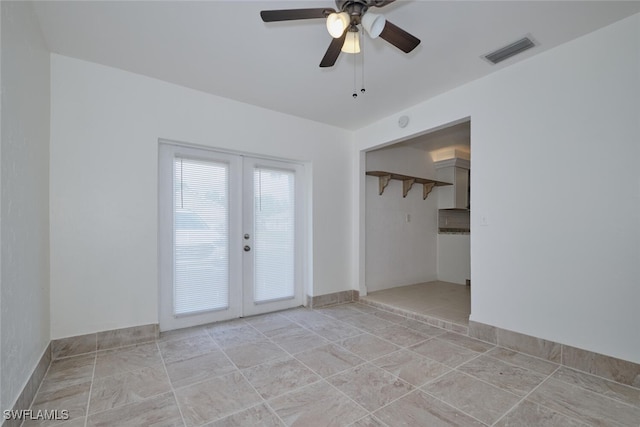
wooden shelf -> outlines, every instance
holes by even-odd
[[[406,197],[409,191],[415,183],[423,185],[423,200],[427,198],[433,187],[451,185],[451,183],[444,182],[428,179],[382,171],[367,171],[366,175],[377,177],[379,178],[379,195],[382,195],[390,180],[399,180],[403,182],[403,197]]]

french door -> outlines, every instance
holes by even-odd
[[[162,143],[159,158],[159,221],[160,329],[168,330],[284,309],[301,305],[303,300],[304,192],[302,165],[290,162],[270,160]]]

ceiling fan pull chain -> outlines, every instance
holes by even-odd
[[[357,54],[354,54],[354,72],[353,77],[354,75],[353,82],[353,92],[352,96],[354,99],[358,97],[358,95],[356,91],[357,83],[356,84],[357,66]]]
[[[360,91],[364,94],[365,92],[365,87],[364,78],[365,74],[364,47],[364,41],[365,37],[364,30],[362,30],[361,45],[361,56],[362,62],[361,60],[362,74],[361,79],[362,87]]]

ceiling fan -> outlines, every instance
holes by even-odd
[[[406,53],[410,52],[421,43],[419,39],[388,21],[383,15],[367,12],[371,6],[381,8],[396,0],[335,0],[338,11],[330,8],[315,8],[272,10],[261,11],[260,15],[264,22],[271,22],[322,18],[326,19],[327,28],[333,39],[320,63],[320,67],[330,67],[334,65],[341,51],[352,53],[359,53],[358,25],[362,25],[371,38],[379,37]],[[347,40],[348,34],[353,36]]]

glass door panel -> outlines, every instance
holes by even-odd
[[[302,304],[302,246],[301,242],[302,228],[301,166],[292,163],[250,158],[244,158],[244,235],[249,237],[244,244],[252,249],[246,251],[243,265],[245,286],[244,303],[244,313],[248,315],[294,307]]]

